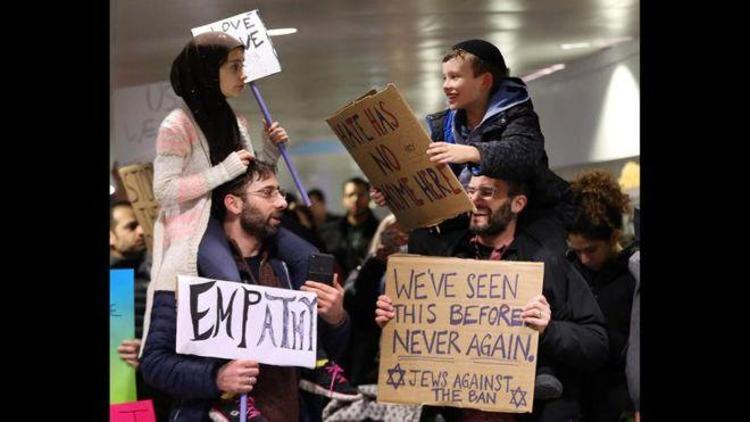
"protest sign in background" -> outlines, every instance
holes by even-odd
[[[381,356],[378,381],[378,401],[389,403],[422,404],[474,408],[486,411],[521,413],[532,410],[538,343],[538,332],[525,326],[521,317],[522,309],[533,296],[542,293],[543,263],[473,260],[453,258],[438,258],[409,255],[393,255],[388,260],[386,293],[393,301],[396,317],[384,327],[381,339]]]
[[[261,20],[257,10],[244,13],[209,24],[191,29],[193,37],[205,32],[223,32],[235,37],[242,42],[245,47],[245,54],[244,71],[247,76],[246,82],[254,81],[273,74],[281,72],[281,68],[276,52],[266,31],[265,26]]]
[[[317,333],[317,296],[312,293],[187,276],[178,276],[178,295],[176,353],[230,359],[251,359],[262,363],[283,366],[299,366],[314,368],[316,357]]]
[[[326,121],[372,184],[386,195],[388,206],[402,226],[409,229],[433,225],[464,212],[473,210],[474,206],[448,166],[430,163],[426,151],[431,139],[416,119],[411,109],[394,84],[390,83],[380,93],[373,90],[338,111]]]
[[[110,417],[109,422],[157,422],[156,419],[154,410],[152,400],[143,400],[130,403],[119,404],[110,406]]]
[[[110,404],[131,402],[136,400],[135,370],[120,359],[117,349],[123,340],[129,340],[134,338],[135,334],[134,285],[134,269],[119,269],[110,271],[110,339],[109,344]]]
[[[153,195],[153,165],[150,163],[140,165],[134,165],[123,167],[118,170],[129,201],[131,204],[136,218],[142,228],[145,242],[149,251],[153,252],[153,231],[154,223],[158,215],[158,210],[159,206]]]

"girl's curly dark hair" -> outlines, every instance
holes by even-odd
[[[622,230],[622,220],[623,214],[629,212],[629,197],[623,193],[616,179],[609,172],[602,170],[593,170],[579,175],[570,185],[573,192],[577,209],[573,222],[568,229],[569,232],[581,235],[591,240],[609,240],[614,230]]]

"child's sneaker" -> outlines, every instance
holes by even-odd
[[[362,397],[361,393],[347,381],[343,374],[343,369],[333,361],[326,360],[324,365],[319,365],[312,371],[304,371],[303,379],[300,379],[299,386],[301,389],[311,393],[343,401],[356,401]]]
[[[240,421],[240,394],[231,399],[227,400],[223,399],[218,403],[213,406],[209,412],[210,419],[214,422],[235,422]],[[250,396],[247,396],[247,416],[246,420],[249,422],[269,422],[256,407],[254,398]]]

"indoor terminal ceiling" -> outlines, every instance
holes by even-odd
[[[372,88],[395,82],[417,114],[422,115],[443,108],[440,66],[442,55],[453,43],[472,38],[481,38],[498,44],[513,75],[522,76],[552,65],[572,61],[619,41],[639,38],[639,2],[635,0],[369,0],[269,0],[265,1],[213,0],[114,0],[110,2],[111,60],[111,85],[115,89],[167,81],[172,60],[191,37],[189,29],[257,8],[268,29],[292,27],[299,29],[296,34],[277,36],[272,38],[283,72],[257,81],[275,117],[285,125],[293,139],[312,140],[326,136],[333,139],[324,119],[344,104]],[[232,103],[242,112],[250,116],[258,112],[251,97]],[[563,49],[562,44],[585,46],[588,42],[588,47]]]

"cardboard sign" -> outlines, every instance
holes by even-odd
[[[187,276],[178,276],[177,301],[177,332],[176,349],[177,353],[229,359],[251,359],[263,363],[281,366],[299,366],[314,368],[316,357],[317,331],[317,296],[312,293]]]
[[[159,203],[155,200],[153,193],[153,166],[150,162],[146,164],[129,166],[118,169],[121,178],[128,198],[132,206],[136,218],[142,228],[145,242],[149,251],[153,252],[153,231],[154,223],[158,216]]]
[[[156,422],[156,419],[154,410],[152,400],[144,400],[135,402],[115,405],[110,405],[110,415],[109,422]]]
[[[246,82],[257,80],[266,76],[281,72],[281,67],[276,52],[266,31],[266,27],[261,20],[257,10],[244,13],[209,24],[191,29],[193,37],[205,32],[224,32],[240,40],[245,47],[245,54],[244,71],[247,76]]]
[[[134,271],[129,269],[110,270],[110,339],[109,344],[110,404],[136,401],[135,370],[120,359],[117,349],[123,340],[130,340],[135,337],[134,284]]]
[[[428,135],[416,119],[411,109],[394,84],[390,83],[382,92],[372,90],[359,99],[340,109],[326,121],[372,184],[386,195],[387,205],[404,228],[411,229],[433,225],[464,212],[474,210],[473,204],[448,166],[434,164],[429,161],[426,150],[431,141]]]
[[[114,160],[123,165],[151,162],[155,159],[155,144],[160,124],[169,113],[180,105],[181,100],[174,92],[169,81],[164,81],[156,83],[122,88],[114,90],[112,97],[112,117],[110,137],[110,169]]]
[[[384,327],[381,339],[381,357],[378,381],[378,402],[420,404],[473,408],[485,411],[520,413],[532,411],[538,342],[538,332],[524,325],[521,317],[522,309],[532,297],[542,292],[544,263],[537,263],[424,257],[413,255],[392,255],[388,260],[386,294],[393,300],[396,316]]]

